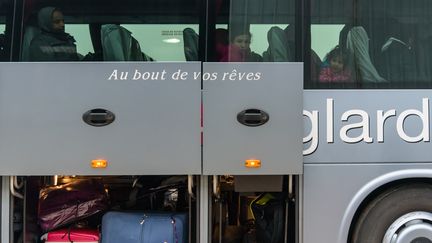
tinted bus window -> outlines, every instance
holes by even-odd
[[[11,26],[12,12],[12,6],[9,1],[0,1],[0,61],[8,61],[10,58],[10,52],[11,34],[10,36],[11,31],[9,27]]]
[[[216,2],[216,12],[217,20],[215,36],[216,56],[216,60],[222,62],[287,62],[295,60],[295,25],[294,18],[295,8],[293,0],[272,0],[268,1],[254,0],[220,0]]]
[[[179,61],[194,60],[198,58],[199,13],[196,1],[192,0],[173,1],[169,0],[160,1],[152,0],[141,1],[137,0],[116,1],[112,0],[105,1],[99,0],[86,1],[82,0],[70,0],[64,1],[48,0],[26,5],[24,34],[21,57],[23,61]]]
[[[310,32],[311,36],[311,55],[316,55],[323,61],[319,66],[319,72],[312,72],[314,64],[310,63],[311,69],[310,79],[308,85],[312,87],[351,88],[419,88],[431,87],[432,78],[431,48],[432,28],[431,30],[432,5],[431,1],[404,1],[400,0],[358,1],[333,0],[321,1],[313,0],[312,3]]]
[[[1,16],[0,19],[0,61],[4,61],[7,60],[8,55],[7,51],[6,42],[5,25],[5,20],[3,16]]]

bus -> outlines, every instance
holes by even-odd
[[[106,231],[107,215],[113,212],[143,215],[157,212],[186,215],[181,240],[175,226],[168,242],[368,243],[432,243],[432,157],[430,151],[430,105],[432,81],[432,1],[421,0],[124,0],[0,0],[0,108],[1,242],[20,243],[52,242],[46,235],[61,230],[70,238],[73,229],[82,228],[95,230],[101,243],[110,243]],[[132,235],[137,233],[120,224],[109,233]],[[131,242],[151,242],[142,227],[139,239]]]

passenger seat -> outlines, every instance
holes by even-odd
[[[31,42],[35,37],[41,33],[41,30],[37,27],[29,25],[25,27],[22,45],[21,57],[21,61],[30,61],[30,53],[29,51]]]
[[[197,61],[199,60],[198,51],[198,41],[199,37],[198,35],[193,29],[189,28],[184,28],[183,32],[184,52],[186,60],[187,61]]]
[[[101,26],[101,35],[103,55],[103,61],[144,61],[144,55],[141,51],[138,41],[133,37],[131,32],[125,28],[119,25],[113,24],[107,24]]]

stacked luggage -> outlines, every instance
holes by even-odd
[[[96,180],[76,180],[76,181],[58,186],[48,186],[39,191],[38,223],[44,235],[40,238],[43,243],[61,243],[65,242],[84,243],[170,243],[183,243],[188,242],[188,213],[183,213],[171,211],[141,210],[135,209],[140,205],[148,205],[147,201],[140,200],[142,196],[147,196],[148,192],[138,192],[132,189],[124,205],[133,206],[133,212],[112,203],[103,184]],[[162,185],[153,189],[153,196],[157,195],[162,200],[158,204],[164,205],[166,209],[173,209],[172,202],[177,200],[178,194],[173,194],[173,189]],[[131,203],[131,198],[139,198]]]
[[[188,242],[188,230],[187,232],[188,219],[186,213],[175,213],[163,212],[157,213],[135,212],[117,212],[114,211],[106,213],[103,217],[101,235],[97,229],[84,229],[64,228],[46,233],[40,238],[46,243],[63,243],[67,242],[74,243],[152,243],[184,243]]]

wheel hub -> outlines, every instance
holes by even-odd
[[[389,226],[383,239],[383,243],[432,243],[432,214],[428,212],[419,211],[406,214],[400,217]]]

